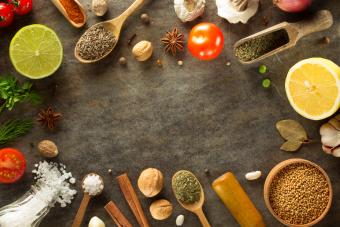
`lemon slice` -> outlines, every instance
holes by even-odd
[[[60,66],[62,61],[63,51],[62,45],[56,33],[51,29],[46,26],[38,24],[34,24],[21,28],[15,35],[10,44],[9,52],[11,61],[17,71],[21,74],[29,78],[34,79],[39,79],[47,77],[54,73]]]
[[[293,108],[301,115],[312,120],[319,120],[327,118],[336,112],[340,106],[340,67],[331,61],[323,58],[311,58],[300,61],[290,69],[286,78],[285,87],[288,99]]]

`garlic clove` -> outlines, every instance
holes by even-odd
[[[340,132],[329,123],[326,123],[322,125],[320,129],[321,140],[322,144],[331,147],[335,147],[340,145]]]
[[[247,7],[246,9],[242,11],[238,11],[238,10],[233,3],[233,0],[216,0],[216,5],[218,9],[218,15],[223,18],[227,20],[231,23],[237,23],[241,22],[245,24],[246,23],[247,23],[250,18],[255,15],[258,9],[259,4],[259,0],[246,0],[244,1],[248,1]]]
[[[245,178],[248,180],[255,180],[260,178],[262,174],[261,171],[252,171],[254,172],[250,172],[245,175]]]
[[[340,147],[336,147],[338,148],[332,150],[332,155],[336,157],[340,157]]]
[[[94,216],[95,217],[92,217],[88,225],[88,227],[105,227],[105,223],[100,219],[98,217]]]
[[[182,226],[184,222],[185,217],[183,216],[185,215],[178,215],[176,219],[176,226]]]
[[[205,0],[174,0],[174,8],[177,15],[179,19],[183,22],[187,22],[195,20],[196,18],[200,16],[204,13],[205,5]]]
[[[92,0],[92,10],[95,14],[95,15],[99,16],[103,16],[108,10],[108,0]]]
[[[328,123],[334,127],[335,129],[340,131],[340,114],[334,117],[335,118],[330,119]]]

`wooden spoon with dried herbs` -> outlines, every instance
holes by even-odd
[[[104,58],[110,54],[116,45],[118,41],[122,27],[127,18],[138,8],[144,3],[144,0],[136,0],[128,9],[119,16],[111,20],[106,21],[98,23],[90,27],[81,37],[78,41],[75,48],[74,53],[76,59],[83,63],[93,63],[98,61]]]
[[[189,171],[185,170],[180,170],[173,175],[172,182],[172,188],[176,198],[180,205],[187,210],[195,213],[198,217],[203,227],[211,227],[204,213],[202,208],[204,203],[205,198],[203,189],[200,183],[193,173]]]

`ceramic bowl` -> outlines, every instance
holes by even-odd
[[[307,227],[312,226],[316,224],[322,220],[326,215],[330,209],[333,197],[333,192],[330,180],[327,174],[321,167],[314,163],[310,161],[303,159],[288,159],[276,165],[270,172],[267,177],[265,181],[264,188],[264,197],[265,203],[267,207],[270,212],[278,221],[287,226],[292,227]],[[289,223],[279,217],[274,211],[271,206],[269,199],[269,195],[271,184],[274,178],[281,170],[287,166],[296,163],[302,163],[309,164],[315,167],[323,174],[325,178],[328,183],[329,191],[330,192],[328,204],[323,212],[318,218],[311,222],[310,223],[298,225]]]

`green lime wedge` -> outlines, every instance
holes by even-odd
[[[34,79],[39,79],[47,77],[54,73],[60,66],[62,61],[63,54],[63,50],[62,45],[56,33],[51,29],[46,26],[38,24],[34,24],[21,28],[15,35],[10,44],[9,52],[11,61],[17,71],[21,74],[29,78]]]

